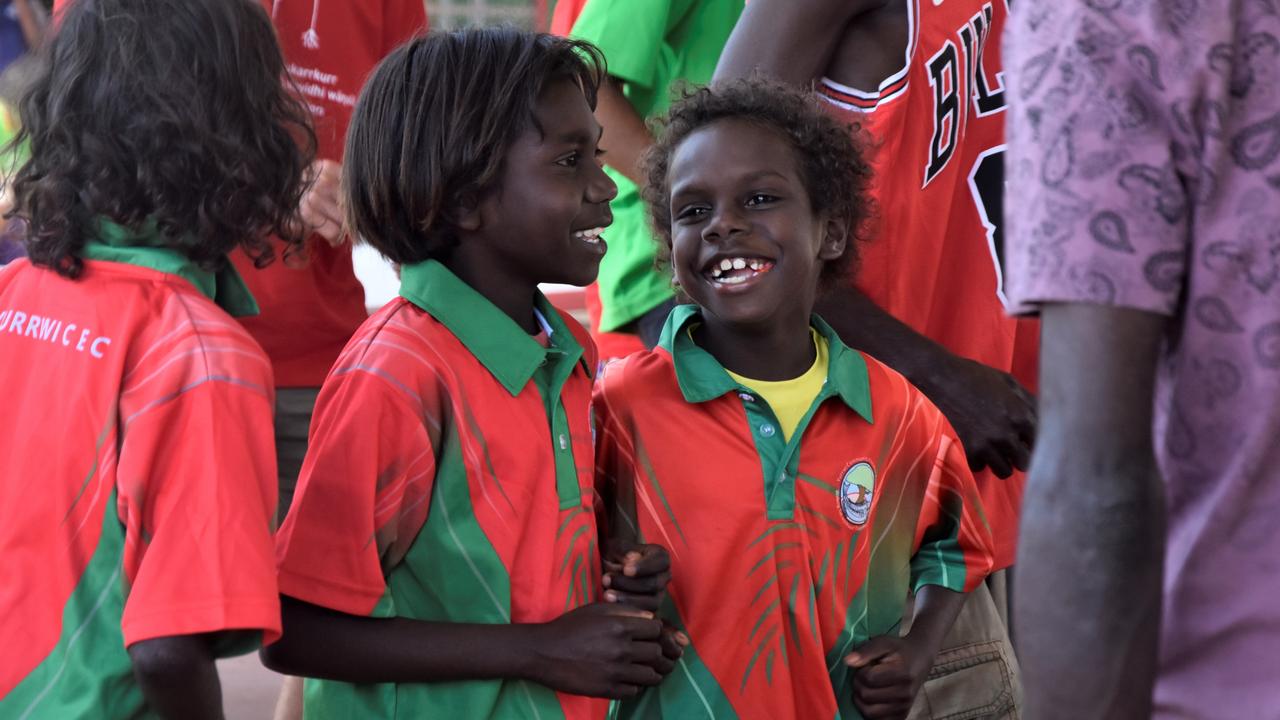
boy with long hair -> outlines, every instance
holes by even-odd
[[[0,660],[0,716],[7,718],[138,717],[221,718],[222,706],[214,658],[249,651],[281,631],[271,547],[277,470],[271,436],[272,376],[265,354],[230,316],[257,310],[226,255],[240,247],[264,264],[273,258],[266,233],[287,234],[302,192],[311,139],[304,110],[280,84],[285,68],[266,13],[250,0],[79,0],[65,8],[39,75],[20,106],[23,127],[18,138],[32,154],[14,178],[15,214],[27,223],[27,259],[0,270],[0,374],[6,382],[6,410],[0,421]]]
[[[577,323],[553,309],[537,289],[539,282],[588,284],[597,272],[616,188],[598,163],[600,128],[591,113],[604,62],[589,44],[504,28],[429,35],[401,47],[382,63],[362,92],[349,132],[343,173],[352,230],[403,269],[400,296],[367,321],[343,351],[321,390],[298,490],[277,542],[285,638],[263,654],[270,667],[307,678],[305,717],[604,718],[610,698],[631,696],[669,672],[680,649],[651,613],[601,600],[644,601],[665,584],[666,554],[652,548],[616,547],[605,598],[596,514],[590,396],[596,361],[590,338]]]

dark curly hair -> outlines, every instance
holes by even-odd
[[[541,132],[534,114],[537,101],[545,87],[562,79],[578,83],[593,110],[605,66],[601,52],[590,43],[503,27],[432,33],[409,42],[383,60],[362,90],[348,130],[342,184],[347,202],[347,225],[361,238],[395,263],[408,264],[430,259],[445,261],[459,242],[454,212],[469,200],[494,187],[507,150],[521,131],[532,126]]]
[[[205,270],[221,270],[230,251],[239,245],[262,267],[275,256],[266,234],[288,238],[291,251],[303,243],[292,222],[306,187],[303,176],[316,144],[306,108],[282,84],[286,68],[269,18],[256,0],[77,0],[67,5],[43,53],[42,69],[19,103],[22,128],[14,143],[29,143],[30,157],[13,179],[14,215],[27,220],[26,248],[32,261],[75,279],[84,269],[80,254],[93,228],[93,218],[101,216],[136,230],[153,221],[167,245],[184,253]]]
[[[858,243],[863,240],[873,207],[867,192],[872,172],[854,136],[861,134],[860,127],[843,124],[822,108],[822,101],[816,94],[759,78],[750,78],[693,89],[684,89],[665,117],[657,122],[658,138],[643,160],[647,182],[642,191],[660,245],[657,260],[659,267],[668,270],[672,248],[669,163],[678,148],[693,132],[722,120],[742,120],[778,133],[792,147],[813,212],[830,212],[834,219],[843,221],[851,234],[843,255],[824,264],[820,278],[823,286],[848,276],[858,260]]]

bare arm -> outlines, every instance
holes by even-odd
[[[901,720],[907,717],[915,698],[928,676],[941,645],[963,606],[966,594],[927,584],[916,594],[912,626],[907,636],[876,636],[857,648],[845,658],[845,664],[854,669],[854,701],[863,716],[870,720]]]
[[[841,285],[826,292],[818,301],[816,310],[850,346],[870,354],[894,368],[918,386],[928,379],[932,357],[949,353],[938,344],[918,333],[885,311],[858,289],[848,285]]]
[[[640,174],[640,159],[653,142],[653,138],[642,118],[623,94],[620,80],[609,76],[599,89],[596,119],[604,129],[600,147],[606,152],[605,163],[641,187],[645,183]]]
[[[149,706],[159,717],[171,720],[221,720],[223,716],[220,684],[208,635],[188,635],[152,639],[135,643],[128,648],[136,679]]]
[[[838,45],[848,23],[858,15],[885,5],[888,0],[754,0],[746,6],[720,58],[714,77],[715,81],[752,76],[755,71],[788,83],[803,85],[820,76]]]
[[[902,374],[922,391],[944,414],[955,429],[963,445],[972,471],[989,466],[998,477],[1007,477],[1015,469],[1026,470],[1036,432],[1036,417],[1033,397],[1009,374],[955,355],[887,313],[856,288],[843,286],[829,290],[819,301],[817,311],[837,332],[845,343],[877,358]]]
[[[23,34],[28,50],[34,51],[39,47],[43,39],[44,29],[41,18],[30,4],[33,0],[14,0],[14,6],[17,12],[19,24]]]
[[[1160,613],[1164,539],[1164,491],[1153,454],[1152,409],[1157,360],[1165,318],[1136,310],[1067,304],[1046,306],[1042,312],[1041,433],[1026,486],[1014,598],[1028,717],[1120,719],[1150,717]]]
[[[283,637],[262,651],[262,660],[269,668],[287,674],[360,683],[395,682],[428,682],[493,679],[526,679],[569,693],[616,698],[633,696],[641,687],[656,685],[674,663],[665,658],[658,643],[662,625],[649,614],[610,605],[588,605],[545,624],[471,624],[426,622],[403,618],[373,618],[348,615],[282,596]]]
[[[907,638],[918,648],[918,652],[928,659],[925,670],[926,675],[946,636],[961,611],[967,597],[966,593],[954,591],[935,585],[924,585],[915,596],[913,619]]]

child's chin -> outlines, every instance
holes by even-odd
[[[589,285],[597,280],[599,267],[599,262],[597,261],[588,265],[584,264],[567,270],[564,277],[558,279],[553,282],[581,287]]]
[[[755,307],[753,303],[728,303],[720,302],[713,307],[703,306],[708,310],[720,321],[727,326],[734,326],[748,328],[755,328],[769,321],[770,313],[760,308]]]

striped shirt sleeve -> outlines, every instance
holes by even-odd
[[[916,532],[916,550],[911,563],[912,584],[915,591],[926,585],[938,585],[954,591],[969,592],[983,581],[993,566],[993,541],[978,489],[960,442],[945,418],[921,394],[920,400],[929,412],[921,412],[912,431],[925,430],[927,454],[925,460],[932,460]]]
[[[229,318],[184,323],[141,353],[124,378],[119,404],[118,514],[125,531],[123,570],[128,590],[121,626],[127,645],[152,638],[231,630],[261,630],[267,643],[279,636],[280,624],[271,539],[276,500],[276,462],[272,430],[273,394],[267,358]]]
[[[385,570],[397,564],[426,520],[436,470],[434,448],[421,414],[412,407],[405,394],[372,369],[352,369],[331,375],[320,393],[311,429],[308,452],[302,468],[293,504],[276,541],[281,593],[313,604],[354,615],[372,615],[386,588]]]

